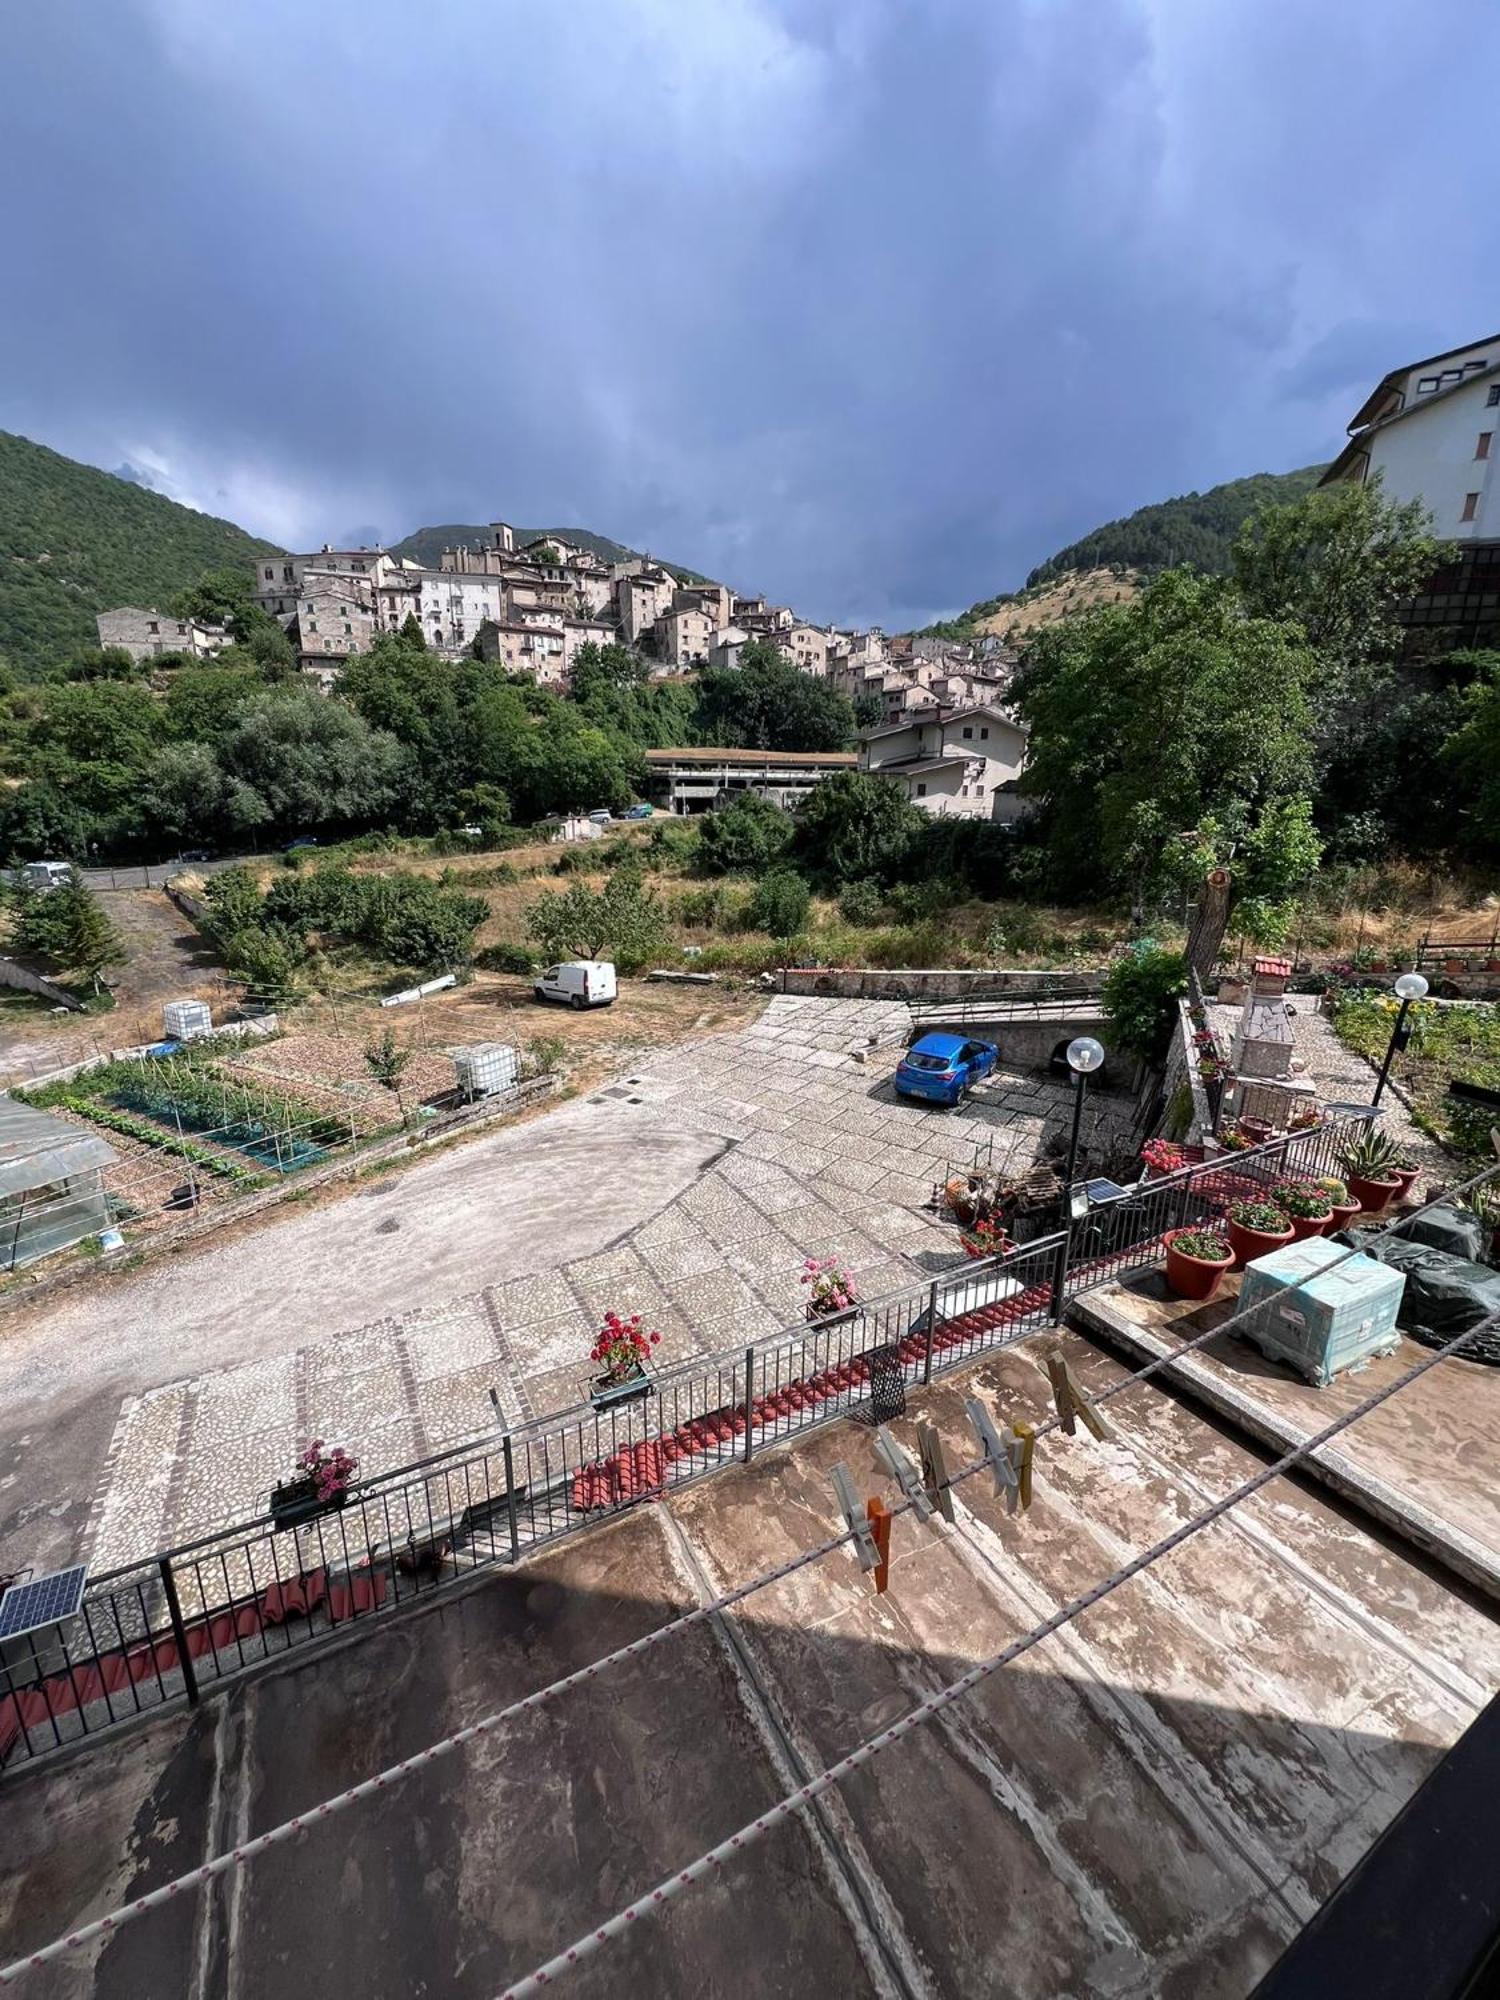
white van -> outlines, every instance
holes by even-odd
[[[44,892],[70,886],[74,880],[72,864],[58,860],[43,860],[26,863],[22,869],[22,879],[27,887]]]
[[[576,1009],[607,1005],[615,1001],[617,990],[616,970],[613,962],[582,960],[558,964],[541,973],[535,983],[534,992],[539,1000],[564,1002]]]

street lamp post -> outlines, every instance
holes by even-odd
[[[1425,997],[1429,989],[1427,980],[1419,973],[1409,972],[1399,976],[1394,985],[1394,992],[1401,1002],[1387,1050],[1379,1073],[1372,1100],[1372,1109],[1379,1106],[1395,1053],[1406,1047],[1411,1035],[1406,1023],[1409,1008],[1412,1003]]]
[[[1106,1056],[1104,1048],[1094,1037],[1075,1038],[1067,1047],[1066,1060],[1074,1078],[1074,1100],[1070,1139],[1064,1183],[1064,1231],[1052,1293],[1052,1318],[1060,1321],[1065,1300],[1066,1276],[1070,1258],[1074,1219],[1074,1181],[1080,1138],[1082,1112],[1088,1076],[1102,1067]]]

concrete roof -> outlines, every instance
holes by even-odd
[[[120,1156],[102,1138],[6,1095],[0,1093],[0,1195],[15,1194],[94,1169],[114,1165]]]
[[[646,764],[662,768],[674,764],[718,764],[773,765],[814,768],[854,768],[858,763],[857,752],[795,753],[733,748],[693,747],[651,749],[644,753]]]
[[[994,1996],[1196,2000],[1245,1994],[1414,1792],[1500,1678],[1500,1629],[1468,1596],[1317,1493],[1282,1479],[1054,1636],[558,1983],[559,1993]],[[202,1967],[241,2000],[282,2000],[291,1966],[301,1988],[491,1996],[978,1661],[987,1658],[1264,1463],[1177,1399],[1147,1386],[1110,1405],[1116,1440],[1045,1439],[1031,1512],[1012,1517],[982,1479],[959,1489],[957,1528],[896,1522],[889,1594],[881,1597],[843,1550],[368,1798],[337,1821],[259,1856],[208,1902],[185,1896],[76,1957],[65,1976],[68,1993],[126,2000],[200,1991]],[[841,1459],[861,1492],[890,1491],[866,1430],[848,1423],[742,1465],[313,1659],[293,1660],[77,1757],[5,1777],[0,1896],[7,1959],[515,1698],[591,1661],[834,1532],[838,1519],[828,1472]],[[973,1456],[963,1398],[978,1392],[1001,1414],[1039,1416],[1049,1403],[1035,1344],[1023,1344],[912,1397],[956,1466]],[[1119,1366],[1070,1336],[1069,1356],[1088,1386],[1116,1379]]]

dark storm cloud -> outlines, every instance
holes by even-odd
[[[0,422],[300,546],[378,521],[389,539],[430,520],[574,521],[674,555],[822,617],[905,625],[1012,584],[1057,544],[1142,501],[1332,454],[1362,392],[1387,365],[1490,330],[1497,229],[1478,160],[1472,80],[1500,53],[1500,18],[1484,0],[1436,0],[1415,48],[1412,15],[1395,0],[1222,0],[710,0],[578,0],[561,10],[454,0],[432,7],[297,0],[55,0],[12,21],[0,103],[9,200],[0,362]]]

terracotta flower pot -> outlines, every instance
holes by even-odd
[[[1282,1247],[1294,1239],[1291,1227],[1279,1232],[1269,1232],[1248,1228],[1234,1221],[1232,1217],[1227,1222],[1229,1238],[1234,1254],[1234,1268],[1240,1268],[1260,1257]]]
[[[1361,1205],[1356,1199],[1345,1203],[1331,1203],[1331,1219],[1324,1233],[1331,1235],[1342,1229],[1348,1228],[1361,1211]]]
[[[1420,1172],[1419,1168],[1406,1168],[1392,1169],[1392,1173],[1398,1184],[1397,1192],[1394,1198],[1398,1201],[1406,1200]]]
[[[1301,1240],[1326,1234],[1333,1225],[1334,1211],[1330,1208],[1323,1216],[1306,1217],[1295,1215],[1289,1216],[1293,1240]]]
[[[1380,1213],[1386,1208],[1400,1187],[1400,1183],[1395,1177],[1371,1179],[1351,1173],[1345,1175],[1350,1194],[1359,1202],[1361,1210],[1368,1213]]]
[[[1198,1233],[1190,1230],[1169,1231],[1165,1237],[1166,1257],[1166,1276],[1169,1287],[1179,1296],[1188,1299],[1206,1301],[1215,1296],[1224,1275],[1234,1263],[1233,1251],[1228,1249],[1222,1259],[1213,1261],[1192,1256],[1178,1249],[1176,1240],[1180,1235]]]

